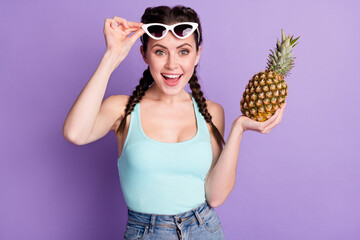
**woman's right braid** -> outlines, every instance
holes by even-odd
[[[154,81],[154,80],[151,75],[150,70],[148,67],[143,73],[143,77],[140,79],[139,83],[136,87],[129,99],[127,104],[125,110],[124,118],[122,119],[120,124],[117,130],[117,133],[123,133],[125,129],[126,121],[127,116],[133,111],[136,104],[139,103],[142,98],[145,94],[149,87]]]

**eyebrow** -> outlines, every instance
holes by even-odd
[[[151,47],[153,48],[157,46],[167,49],[168,48],[160,44],[156,44]],[[186,43],[183,44],[177,47],[177,49],[182,47],[186,45],[190,46],[192,49],[192,46],[190,44]]]

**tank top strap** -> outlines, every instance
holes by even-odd
[[[198,105],[196,101],[190,92],[188,92],[191,97],[193,101],[194,108],[196,116],[197,124],[199,132],[199,136],[198,137],[200,141],[200,139],[203,141],[210,141],[210,135],[205,118],[204,118],[199,109]]]

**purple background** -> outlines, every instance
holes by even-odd
[[[222,105],[226,115],[225,140],[229,134],[231,124],[240,114],[239,104],[243,90],[251,76],[265,68],[269,51],[281,37],[281,28],[289,35],[301,36],[295,50],[295,67],[288,78],[289,92],[286,111],[281,123],[268,134],[246,132],[241,143],[235,187],[225,203],[217,209],[227,239],[275,240],[360,240],[360,183],[359,102],[360,78],[357,72],[360,65],[359,55],[360,29],[359,1],[234,1],[126,1],[73,1],[42,1],[11,1],[0,3],[1,50],[0,59],[0,128],[0,240],[46,239],[59,240],[73,240],[122,239],[127,219],[127,209],[122,194],[116,165],[117,153],[116,139],[112,132],[99,141],[83,146],[72,145],[63,138],[62,129],[65,118],[72,105],[98,65],[105,50],[103,27],[105,19],[120,16],[132,21],[139,21],[146,7],[164,4],[172,6],[179,3],[192,7],[198,12],[202,23],[204,42],[198,71],[204,96]],[[116,94],[130,94],[137,84],[146,66],[141,59],[138,40],[129,55],[111,76],[105,97]]]

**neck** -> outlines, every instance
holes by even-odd
[[[183,89],[181,90],[177,93],[171,94],[171,95],[162,91],[162,90],[157,87],[156,83],[155,83],[146,91],[146,95],[147,97],[152,99],[153,100],[159,101],[165,104],[169,104],[169,105],[184,101],[191,99],[191,98],[187,92]]]

